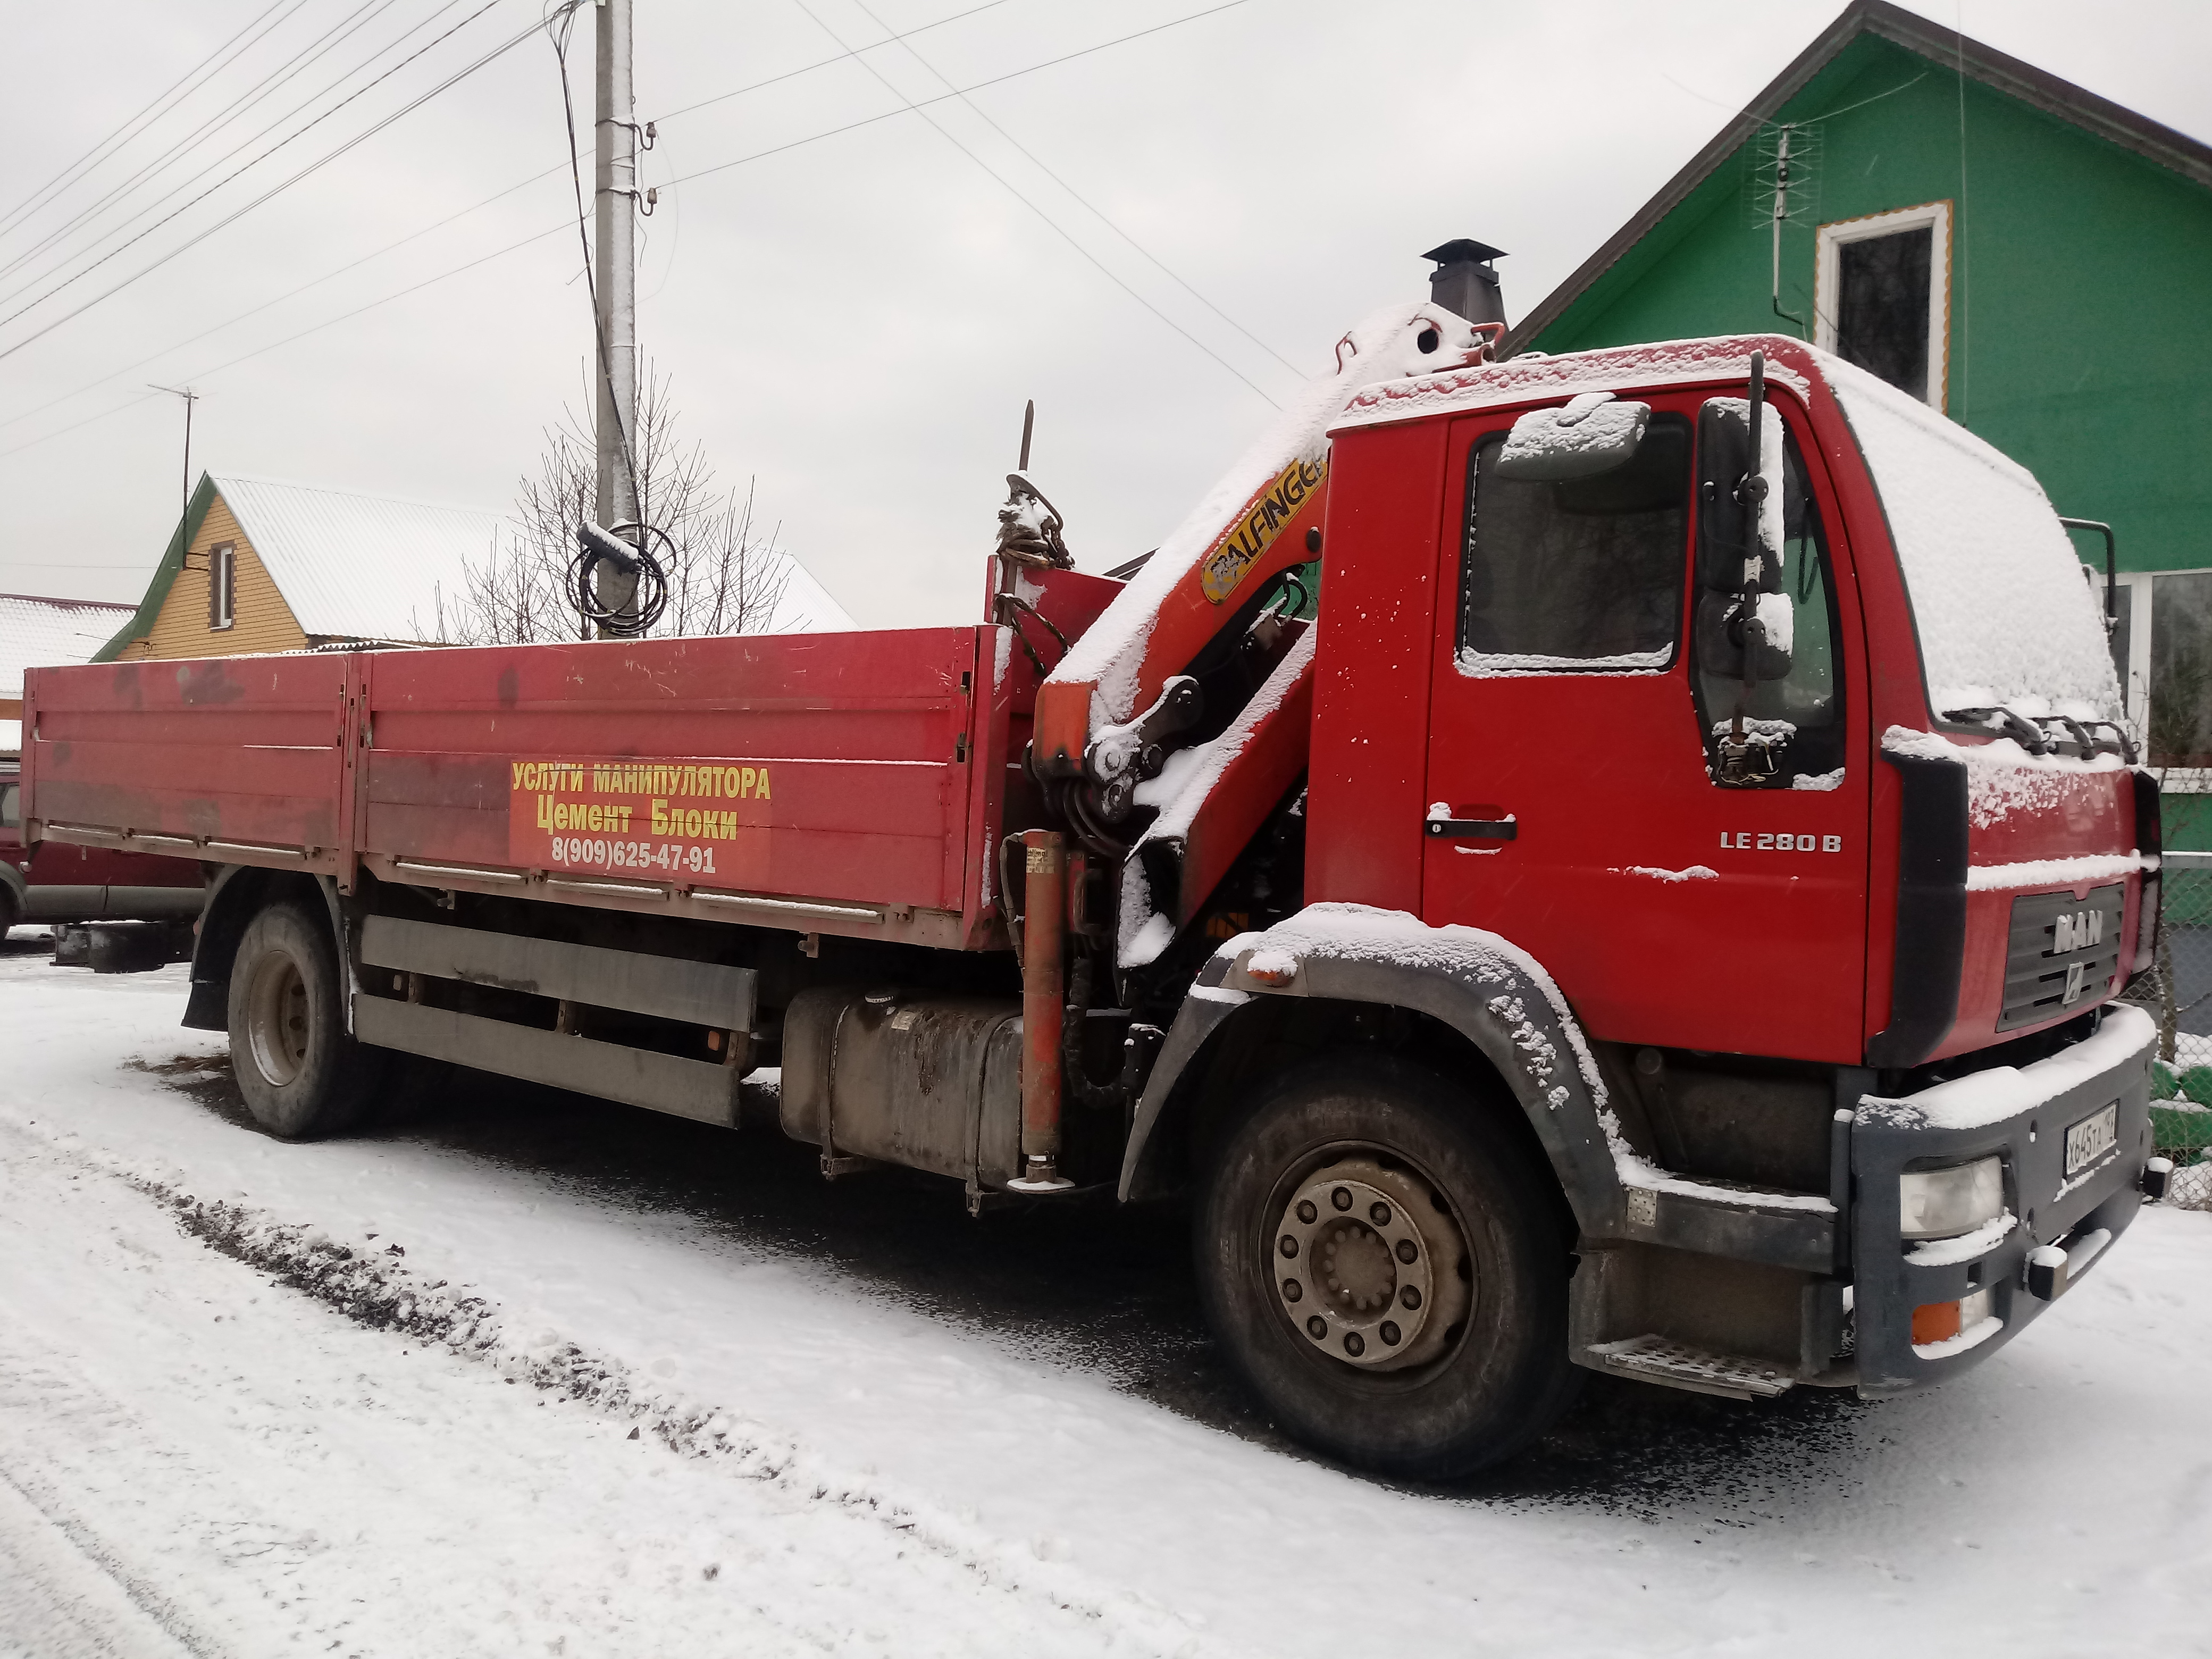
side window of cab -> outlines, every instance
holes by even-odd
[[[1709,774],[1716,786],[1824,791],[1839,787],[1844,775],[1845,731],[1838,617],[1824,525],[1797,441],[1772,404],[1761,411],[1766,499],[1755,508],[1741,498],[1750,453],[1747,399],[1713,398],[1700,410],[1697,592],[1692,609],[1692,687]]]

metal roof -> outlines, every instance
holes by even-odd
[[[2199,185],[2212,188],[2212,148],[2048,72],[1882,0],[1855,0],[1771,83],[1590,258],[1509,331],[1503,352],[1509,356],[1524,349],[1792,100],[1846,46],[1864,33],[1885,39],[2169,169]]]
[[[520,528],[513,519],[480,509],[372,495],[329,486],[209,472],[203,477],[139,606],[113,606],[101,659],[111,659],[150,631],[192,542],[218,495],[226,505],[310,642],[438,642],[441,598],[448,613],[466,592],[465,567],[514,552]],[[767,555],[787,583],[766,632],[848,630],[857,624],[805,566],[787,552],[770,549]]]
[[[0,699],[21,697],[24,670],[28,667],[76,665],[88,662],[135,609],[131,605],[0,593]]]
[[[440,592],[450,604],[465,591],[464,566],[506,552],[517,531],[513,520],[486,511],[366,495],[326,487],[225,474],[212,476],[216,487],[303,631],[311,636],[393,641],[436,638]]]

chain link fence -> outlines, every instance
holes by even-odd
[[[2161,873],[2161,922],[2155,968],[2130,988],[2126,999],[2146,1008],[2160,1024],[2159,1058],[2154,1067],[2152,1115],[2154,1149],[2176,1164],[2166,1201],[2186,1207],[2212,1210],[2212,854],[2168,853]]]

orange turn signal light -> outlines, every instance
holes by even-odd
[[[1925,1345],[1948,1340],[1959,1335],[1961,1329],[1960,1303],[1954,1300],[1917,1306],[1913,1311],[1911,1328],[1911,1340],[1916,1345]]]

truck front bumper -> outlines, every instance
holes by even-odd
[[[2118,1238],[2142,1202],[2142,1183],[2150,1153],[2148,1098],[2158,1028],[2142,1010],[2118,1004],[2106,1009],[2095,1032],[2079,1043],[2038,1062],[1976,1073],[1900,1098],[1863,1097],[1851,1124],[1851,1160],[1856,1188],[1852,1242],[1855,1354],[1861,1395],[1889,1395],[1934,1385],[1980,1362],[2015,1335]],[[1995,1153],[2003,1159],[2006,1216],[1963,1238],[1915,1244],[1900,1239],[1900,1178],[1908,1171],[1970,1163]],[[2110,1107],[2117,1110],[2112,1146],[2068,1174],[2068,1130]],[[1953,1338],[1915,1343],[1915,1309],[1960,1302],[1966,1322]],[[2065,1251],[2064,1270],[2047,1251],[2029,1261],[2044,1246]]]

